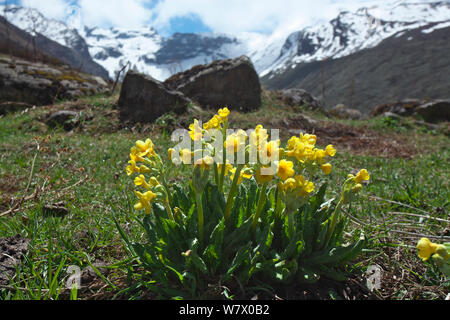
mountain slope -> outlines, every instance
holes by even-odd
[[[94,61],[90,55],[88,47],[84,39],[78,34],[76,30],[69,29],[65,24],[53,20],[47,19],[37,11],[32,9],[25,9],[15,6],[9,6],[6,10],[6,16],[9,23],[23,30],[27,35],[20,32],[22,38],[26,38],[27,46],[32,48],[33,36],[37,47],[44,53],[49,56],[53,57],[67,64],[73,68],[92,75],[99,76],[105,79],[109,77],[107,71],[99,64]]]
[[[376,47],[368,49],[340,58],[320,62],[300,63],[280,74],[262,77],[262,83],[266,88],[275,89],[297,87],[302,88],[317,96],[322,96],[323,89],[325,93],[325,102],[331,107],[338,103],[343,103],[350,107],[358,109],[366,113],[379,104],[410,98],[449,98],[450,75],[450,24],[446,23],[438,24],[434,23],[414,30],[399,33],[384,40]]]
[[[376,6],[360,8],[354,12],[343,11],[338,16],[327,23],[309,27],[291,34],[285,42],[277,59],[265,70],[260,73],[262,77],[266,76],[270,77],[284,72],[290,68],[294,68],[298,64],[323,60],[340,58],[367,48],[373,48],[385,39],[401,32],[417,29],[430,23],[450,21],[450,1],[397,1],[382,3]]]

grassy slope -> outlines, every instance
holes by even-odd
[[[0,286],[0,299],[21,298],[68,298],[68,292],[62,288],[68,276],[65,272],[69,265],[76,264],[86,268],[90,263],[101,262],[110,265],[105,276],[87,280],[89,288],[77,293],[80,299],[113,298],[126,284],[126,273],[117,263],[127,258],[112,218],[114,213],[122,226],[136,238],[142,237],[134,219],[138,214],[131,209],[134,201],[132,181],[125,173],[129,149],[137,139],[152,138],[161,154],[166,154],[167,147],[172,146],[168,133],[171,129],[188,124],[195,114],[176,119],[168,115],[155,125],[120,129],[114,104],[118,97],[96,96],[73,102],[66,102],[0,118],[0,215],[6,212],[24,197],[32,195],[36,188],[40,190],[34,198],[22,202],[15,211],[0,217],[0,238],[18,234],[31,240],[30,250],[26,260],[19,266],[10,284]],[[377,152],[358,152],[353,144],[349,151],[344,140],[342,150],[333,161],[334,171],[330,178],[331,190],[329,196],[334,196],[348,173],[364,168],[370,171],[372,178],[359,202],[348,209],[350,220],[348,231],[362,227],[372,239],[372,248],[352,268],[356,279],[362,279],[361,273],[370,265],[376,263],[383,268],[382,288],[376,296],[387,299],[442,299],[449,291],[449,282],[432,269],[423,264],[417,257],[414,245],[423,234],[432,237],[450,237],[448,220],[449,200],[449,136],[414,128],[405,129],[376,119],[360,122],[338,121],[332,125],[344,125],[359,131],[363,127],[374,138],[380,132],[384,140],[395,136],[395,143],[404,143],[406,147],[418,151],[405,158],[376,156]],[[291,123],[299,114],[300,109],[285,106],[266,94],[263,109],[249,114],[232,113],[231,120],[235,128],[250,128],[260,123],[268,128],[283,127],[282,123]],[[50,132],[40,120],[51,110],[64,108],[78,109],[87,115],[94,115],[93,120],[88,116],[82,127],[70,133],[59,130]],[[70,213],[62,217],[48,216],[41,207],[62,201]],[[181,168],[174,179],[181,180],[187,173]],[[306,114],[332,123],[321,116],[301,109]],[[290,134],[283,128],[280,136],[285,137]],[[210,112],[200,114],[206,121]],[[53,282],[58,268],[62,270]]]

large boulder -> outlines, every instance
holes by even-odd
[[[129,71],[126,75],[123,82],[118,104],[120,111],[119,117],[122,122],[139,123],[153,122],[162,115],[169,112],[180,114],[186,111],[188,106],[192,101],[180,92],[168,89],[164,84],[149,76],[132,71]]]
[[[415,112],[423,118],[427,122],[435,123],[445,121],[450,121],[450,100],[438,100],[430,102],[425,104],[421,105],[415,109]]]
[[[424,103],[424,100],[416,99],[404,99],[406,100],[397,101],[392,103],[388,103],[382,104],[377,106],[371,111],[369,116],[374,117],[381,115],[388,112],[402,116],[412,116],[415,111],[417,107]]]
[[[294,88],[289,89],[279,90],[278,93],[279,97],[288,105],[293,106],[302,106],[304,105],[311,108],[315,110],[324,110],[324,106],[323,102],[306,91],[302,89]]]
[[[51,104],[57,99],[71,99],[83,96],[106,92],[108,89],[103,80],[99,81],[98,77],[91,76],[83,73],[77,72],[66,66],[57,66],[40,63],[36,63],[8,56],[0,56],[0,101],[3,102],[1,109],[1,113],[17,110],[20,105],[28,104],[38,106]]]
[[[250,59],[244,56],[234,59],[220,60],[204,65],[195,66],[189,70],[175,75],[165,81],[165,85],[173,90],[180,91],[193,100],[198,102],[202,108],[211,108],[216,109],[220,107],[227,107],[232,110],[247,111],[258,109],[261,105],[261,87],[258,76]]]

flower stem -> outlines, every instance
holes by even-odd
[[[266,201],[266,195],[267,183],[263,183],[261,190],[257,208],[255,213],[252,225],[252,232],[255,232],[256,226],[258,222],[261,212]]]
[[[295,211],[293,212],[288,212],[288,220],[289,236],[292,238],[294,234],[294,215]]]
[[[235,195],[236,195],[238,183],[242,169],[245,167],[241,164],[237,166],[232,183],[229,194],[228,195],[225,212],[224,213],[225,222],[227,222],[231,213],[232,205],[233,204]]]
[[[219,185],[219,189],[222,193],[223,191],[223,186],[225,174],[226,168],[226,148],[224,148],[223,151],[222,168],[221,172],[220,173]]]
[[[202,194],[198,193],[196,193],[196,200],[198,215],[198,234],[200,245],[204,244],[203,243],[203,230],[204,220],[203,211]]]
[[[331,218],[331,223],[327,232],[327,234],[324,243],[323,248],[326,248],[331,238],[337,223],[338,219],[340,215],[341,209],[343,204],[343,200],[341,199],[340,199],[336,206]]]
[[[219,186],[219,179],[218,168],[217,163],[214,163],[214,178],[217,186]]]
[[[165,201],[164,202],[164,206],[167,212],[170,219],[174,221],[175,221],[168,199]]]

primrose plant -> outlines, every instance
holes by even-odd
[[[344,265],[360,254],[366,240],[358,229],[343,237],[347,218],[341,213],[342,207],[354,201],[370,176],[366,169],[348,176],[336,201],[325,199],[327,184],[324,178],[333,171],[329,160],[337,154],[334,145],[329,145],[324,149],[316,148],[316,135],[300,134],[289,139],[284,147],[260,124],[253,130],[229,130],[229,110],[225,108],[203,125],[196,119],[186,132],[187,139],[168,150],[168,158],[157,154],[152,140],[139,141],[131,148],[129,164],[126,169],[127,174],[134,177],[136,201],[134,208],[144,213],[139,222],[146,236],[145,243],[132,242],[122,229],[119,230],[129,251],[137,260],[143,271],[141,283],[167,297],[199,297],[212,288],[233,288],[237,284],[242,288],[251,282],[263,283],[268,285],[318,280],[321,276],[345,280]],[[186,183],[168,183],[178,165],[191,167],[191,174]]]

